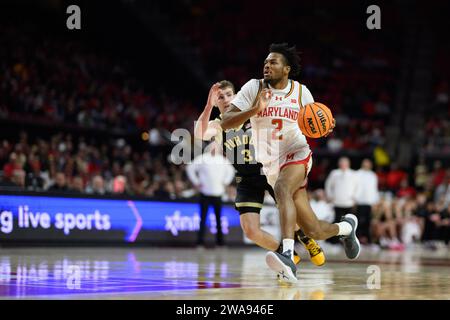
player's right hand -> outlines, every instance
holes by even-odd
[[[333,120],[332,125],[331,125],[329,130],[328,131],[324,136],[325,137],[329,136],[333,131],[336,125],[336,121],[333,117]]]
[[[260,112],[264,110],[268,105],[273,95],[272,90],[268,88],[265,88],[261,90],[261,91],[258,98],[258,102],[256,106],[257,110],[257,112]]]

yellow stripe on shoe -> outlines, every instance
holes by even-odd
[[[301,259],[299,255],[295,254],[294,255],[293,260],[294,258],[294,263],[297,265],[300,263]]]

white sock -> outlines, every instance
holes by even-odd
[[[345,221],[340,222],[335,224],[339,227],[339,231],[338,233],[339,237],[341,235],[346,236],[350,234],[352,230],[352,225],[349,223]]]
[[[291,251],[291,258],[293,262],[294,260],[293,254],[294,250],[294,240],[292,239],[283,239],[282,244],[283,242],[283,253],[289,250]]]

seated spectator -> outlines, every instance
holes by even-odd
[[[436,189],[435,188],[434,199],[435,202],[444,201],[444,206],[446,206],[450,205],[450,169],[447,169],[445,177],[442,183],[438,185]]]
[[[24,170],[22,169],[17,169],[13,171],[12,182],[17,185],[20,189],[25,190],[25,182],[26,174]]]
[[[57,172],[55,178],[55,183],[47,189],[49,190],[47,191],[54,192],[65,192],[69,191],[66,180],[66,176],[65,173],[61,172]]]
[[[105,190],[105,185],[103,177],[99,175],[95,175],[92,179],[91,184],[86,188],[86,192],[90,194],[97,195],[106,195],[107,193],[106,188]]]
[[[442,167],[442,163],[440,160],[436,160],[433,165],[433,171],[431,174],[431,179],[432,187],[435,188],[441,184],[443,183],[446,173],[445,169]]]
[[[157,199],[166,200],[172,200],[176,198],[175,189],[172,182],[168,181],[164,181],[166,182],[161,182],[159,183],[159,187],[155,190],[154,195]]]
[[[25,171],[21,169],[15,169],[10,175],[9,177],[3,176],[4,177],[0,179],[0,189],[11,190],[24,190],[25,188]]]
[[[390,170],[387,174],[386,180],[386,184],[389,190],[393,191],[398,190],[403,179],[407,176],[406,172],[400,169],[396,163],[392,163],[390,169]]]
[[[384,198],[375,206],[374,205],[372,224],[372,238],[374,243],[378,243],[382,248],[389,249],[403,249],[399,246],[400,242],[398,238],[397,225],[398,221],[393,208],[395,205],[395,201],[391,201]]]
[[[414,171],[414,184],[416,188],[422,191],[426,189],[429,179],[428,169],[425,163],[425,162],[424,158],[421,158]]]
[[[70,192],[72,193],[76,193],[81,194],[85,193],[84,182],[81,176],[76,176],[74,177],[73,178],[70,187]]]
[[[401,198],[405,197],[410,199],[415,197],[416,195],[416,190],[412,187],[409,184],[408,177],[406,176],[401,180],[399,188],[397,193],[397,197]]]
[[[388,154],[386,150],[380,145],[379,145],[375,147],[373,153],[374,157],[375,165],[377,168],[381,168],[389,165],[390,163],[390,159]]]
[[[334,221],[335,213],[332,204],[326,201],[325,191],[322,189],[318,189],[311,193],[310,194],[310,203],[311,207],[319,220],[323,220],[331,223]]]
[[[9,156],[9,160],[3,167],[3,176],[8,179],[12,177],[13,173],[15,170],[19,170],[23,168],[23,164],[20,158],[17,154],[16,152],[12,152]]]
[[[179,199],[196,197],[195,196],[197,192],[192,188],[188,188],[188,187],[185,182],[184,182],[180,179],[176,179],[174,183],[175,189],[176,194]],[[232,191],[226,193],[228,193],[228,194],[232,193]],[[229,196],[233,197],[233,194]],[[231,201],[234,201],[234,197],[233,200]]]
[[[421,219],[416,214],[417,203],[415,199],[411,199],[405,203],[402,208],[402,214],[401,212],[402,217],[399,223],[400,233],[402,244],[407,246],[411,244],[416,243],[421,239],[422,228],[421,223]]]
[[[125,194],[127,191],[127,181],[126,177],[122,175],[118,175],[113,179],[113,183],[112,192],[115,194]]]

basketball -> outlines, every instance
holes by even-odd
[[[318,138],[322,137],[327,134],[332,125],[333,121],[333,116],[329,108],[321,103],[316,102],[309,104],[305,105],[300,111],[298,119],[298,123],[301,130],[304,135],[311,138]]]

